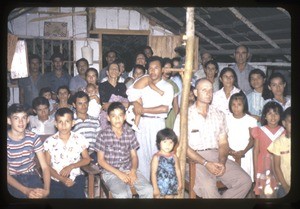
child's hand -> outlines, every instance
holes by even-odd
[[[130,183],[130,179],[129,175],[126,174],[126,173],[119,171],[121,172],[118,172],[117,176],[119,176],[117,177],[123,181],[123,182],[127,184]]]
[[[128,175],[130,179],[129,185],[130,183],[131,187],[135,182],[137,179],[136,171],[132,170],[128,173]]]
[[[91,95],[89,96],[90,100],[95,99],[98,104],[100,103],[100,98],[96,95]]]
[[[235,154],[236,157],[241,158],[245,156],[244,150],[239,150],[241,151],[236,151]]]
[[[47,190],[40,188],[36,188],[32,190],[31,191],[29,195],[29,198],[37,198],[35,199],[39,198],[43,198],[48,196],[49,192],[49,190]]]
[[[74,181],[69,178],[65,178],[63,182],[67,187],[70,187],[74,185]]]
[[[64,177],[68,177],[69,176],[72,169],[73,169],[71,165],[65,167],[60,171],[59,175],[63,176]]]

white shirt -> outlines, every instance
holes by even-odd
[[[227,115],[230,115],[231,113],[229,109],[229,101],[231,96],[236,93],[240,92],[240,89],[239,89],[235,87],[231,90],[230,95],[227,99],[225,94],[224,87],[223,87],[218,91],[213,94],[213,96],[212,105],[218,109],[222,111]]]
[[[89,144],[89,143],[85,138],[84,136],[78,133],[75,133],[71,131],[71,134],[69,139],[66,144],[59,138],[59,134],[58,132],[52,136],[48,137],[44,143],[44,150],[49,152],[49,153],[51,157],[51,167],[59,173],[63,168],[71,164],[79,162],[81,159],[81,154],[83,150],[88,148]],[[83,174],[79,167],[71,170],[69,179],[75,180],[76,176]],[[51,176],[53,180],[57,181],[59,180]]]
[[[33,115],[29,116],[29,129],[33,132],[39,135],[51,135],[55,133],[56,131],[55,124],[54,126],[55,120],[53,116],[49,116],[48,120],[47,120],[43,122],[39,120],[37,115],[35,116],[31,116]]]
[[[132,84],[127,90],[126,93],[128,95],[128,99],[130,102],[135,101],[140,98],[142,99],[143,105],[144,108],[148,108],[155,107],[162,105],[168,106],[170,111],[172,107],[173,96],[174,96],[173,86],[165,80],[161,79],[157,84],[155,85],[165,93],[161,96],[160,94],[153,90],[148,86],[142,89],[134,89]],[[152,114],[147,113],[144,115],[153,116],[154,116],[162,118],[166,118],[168,113]]]

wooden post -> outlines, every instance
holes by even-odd
[[[188,141],[187,137],[188,107],[188,100],[189,96],[191,79],[192,75],[193,63],[194,41],[195,28],[194,25],[194,7],[188,7],[186,14],[186,33],[187,37],[186,52],[185,69],[183,79],[183,87],[181,100],[180,117],[180,128],[179,145],[177,151],[177,155],[179,158],[181,174],[182,174],[182,190],[177,197],[184,198],[184,191],[185,173],[186,157],[186,153]]]

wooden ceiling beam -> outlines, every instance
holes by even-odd
[[[274,49],[276,48],[268,49],[251,49],[250,47],[250,52],[251,54],[260,55],[271,55],[269,54],[276,55],[287,55],[291,54],[291,48],[284,48],[278,49],[280,48]],[[214,55],[233,55],[234,51],[234,49],[230,50],[225,49],[227,50],[222,49],[224,50],[206,50],[209,52]]]
[[[206,41],[219,50],[222,50],[222,47],[217,44],[211,40],[201,33],[197,31],[195,31],[195,34]],[[201,43],[201,38],[200,41]],[[200,45],[201,47],[201,44]]]
[[[174,16],[170,13],[161,8],[157,7],[156,6],[156,10],[165,16],[169,18],[175,22],[180,26],[182,26],[180,27],[184,26],[184,22],[183,22]]]

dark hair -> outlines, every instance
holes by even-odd
[[[237,88],[239,88],[237,78],[237,76],[235,72],[232,68],[228,67],[224,67],[221,71],[219,77],[219,78],[223,78],[222,77],[225,73],[229,71],[230,72],[232,73],[234,77],[234,81],[233,85]],[[223,84],[220,80],[219,82],[220,86],[219,88],[220,90],[223,86]]]
[[[69,95],[71,93],[68,86],[66,85],[61,85],[63,86],[59,86],[56,93],[57,93],[58,96],[60,90],[62,89],[66,89],[68,92]]]
[[[150,67],[150,63],[154,61],[159,61],[159,62],[161,66],[161,69],[163,67],[162,62],[162,58],[158,56],[153,56],[149,58],[148,63]]]
[[[133,75],[135,73],[136,69],[141,69],[145,75],[146,71],[146,70],[144,66],[139,64],[135,64],[137,65],[134,65],[133,70]]]
[[[66,114],[70,114],[73,121],[74,118],[74,114],[72,110],[66,107],[62,107],[64,108],[59,108],[55,113],[55,121],[56,119],[57,121],[58,117],[61,117],[65,115]]]
[[[150,50],[152,55],[153,55],[153,51],[151,47],[150,46],[146,46],[143,48],[143,52],[145,49],[149,49]]]
[[[109,50],[105,53],[105,57],[107,57],[109,53],[113,52],[114,53],[115,53],[117,59],[117,52],[114,50],[111,49]]]
[[[75,93],[72,97],[72,100],[75,104],[76,103],[76,99],[79,98],[81,98],[86,97],[88,102],[89,102],[89,98],[88,94],[82,91],[79,91]]]
[[[269,101],[271,102],[266,103],[263,108],[261,118],[261,124],[262,126],[267,125],[267,123],[266,116],[268,112],[272,109],[273,109],[273,111],[278,113],[280,115],[280,119],[278,123],[280,125],[282,125],[282,120],[283,110],[282,106],[278,103],[274,101]]]
[[[280,78],[285,85],[287,83],[285,78],[281,73],[277,72],[274,73],[272,73],[268,79],[268,81],[266,83],[267,87],[271,85],[271,83],[272,79],[276,78]],[[262,96],[265,100],[274,98],[274,95],[272,91],[268,88],[266,88],[266,91],[262,93]],[[286,96],[287,92],[287,90],[286,85],[283,92],[283,96]]]
[[[182,57],[184,57],[186,55],[186,51],[185,47],[181,46],[179,46],[175,48],[174,51],[180,55]]]
[[[18,113],[25,112],[27,115],[26,107],[25,109],[24,105],[17,103],[16,103],[12,104],[12,105],[8,107],[7,112],[7,117],[9,117],[16,113]]]
[[[88,60],[84,58],[82,58],[76,61],[76,66],[77,68],[80,62],[84,62],[88,65],[86,66],[89,66]]]
[[[252,70],[251,70],[248,77],[249,84],[251,80],[251,76],[254,74],[258,74],[260,75],[265,79],[266,78],[266,74],[260,69],[256,68]]]
[[[116,109],[121,109],[124,114],[126,113],[126,109],[124,105],[120,102],[112,102],[109,106],[107,110],[107,113],[109,116],[110,112],[111,112]]]
[[[114,61],[119,65],[121,63],[123,63],[126,68],[126,63],[124,59],[120,58],[119,58],[116,60]]]
[[[32,108],[36,110],[39,105],[46,105],[49,109],[50,105],[48,99],[44,98],[46,97],[40,96],[35,98],[34,98],[32,102]]]
[[[218,76],[219,68],[218,63],[217,62],[213,60],[210,60],[206,62],[204,66],[204,68],[208,68],[206,67],[210,64],[213,64],[215,66],[216,70],[215,76],[213,77],[217,77]]]
[[[97,80],[98,78],[98,73],[97,69],[96,69],[92,67],[91,67],[87,69],[85,73],[85,78],[89,72],[92,71],[96,74]]]
[[[180,62],[181,61],[181,57],[174,57],[173,59],[172,57],[172,62],[176,61]]]
[[[52,95],[52,91],[50,87],[45,87],[41,89],[40,88],[39,95],[41,97],[42,97],[44,93],[50,92]]]
[[[50,57],[52,58],[50,58],[52,62],[53,62],[55,58],[60,58],[62,62],[63,60],[64,62],[64,58],[63,54],[59,53],[55,53]]]
[[[234,94],[230,97],[229,104],[229,109],[231,113],[233,113],[232,108],[233,107],[231,107],[234,100],[241,100],[243,104],[243,113],[248,113],[246,114],[250,113],[248,111],[249,107],[248,109],[248,103],[247,98],[243,91],[242,90],[239,92]]]
[[[34,59],[38,59],[39,61],[40,63],[41,61],[40,55],[39,57],[37,54],[31,54],[29,57],[29,62]]]
[[[173,141],[174,145],[173,150],[175,146],[178,142],[178,138],[174,131],[172,129],[168,128],[165,128],[157,132],[156,139],[156,144],[159,151],[160,149],[160,142],[167,139],[171,139]]]
[[[282,120],[286,120],[287,117],[291,116],[291,107],[288,107],[283,113]]]
[[[116,64],[120,72],[120,69],[118,63],[115,61],[113,61],[113,62],[109,64],[107,68],[107,73],[109,70],[111,65],[115,64],[115,66]]]
[[[173,67],[172,59],[168,58],[170,57],[166,57],[162,59],[162,66],[164,66],[168,63],[172,65],[170,66]]]
[[[139,51],[135,53],[134,58],[135,58],[134,61],[135,64],[136,59],[138,56],[138,55],[142,54],[145,58],[146,61],[147,57],[143,51]]]

